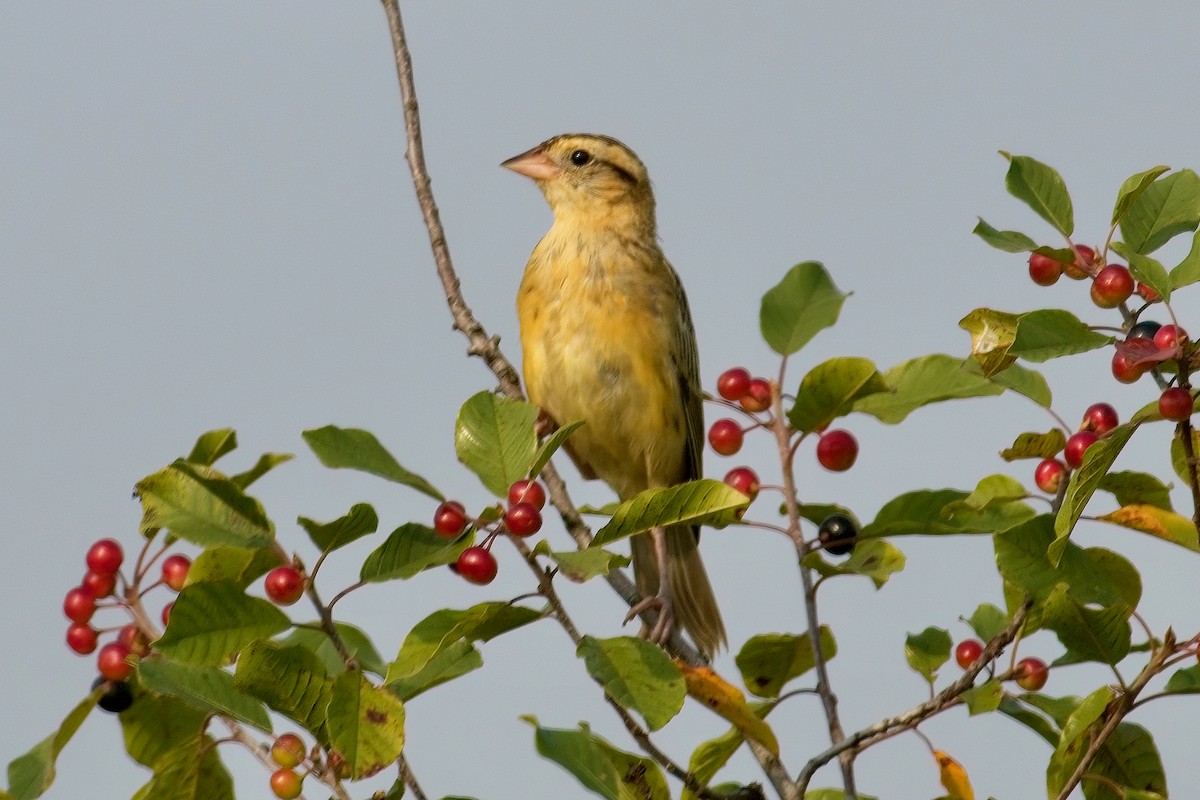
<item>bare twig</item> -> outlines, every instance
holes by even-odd
[[[796,780],[802,792],[806,789],[817,769],[847,750],[860,750],[903,730],[912,728],[925,719],[958,703],[961,695],[972,687],[976,678],[1018,634],[1032,606],[1032,600],[1027,600],[1018,609],[1007,627],[988,642],[980,656],[964,672],[962,676],[935,697],[897,716],[885,719],[852,734],[806,763]]]
[[[416,800],[428,800],[428,796],[424,792],[421,787],[404,754],[402,752],[397,761],[400,778]]]

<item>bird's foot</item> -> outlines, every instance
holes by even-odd
[[[623,621],[627,623],[644,612],[652,609],[657,611],[657,616],[652,625],[644,625],[641,634],[645,638],[654,643],[662,645],[670,638],[674,628],[673,602],[670,596],[665,594],[659,595],[643,599],[631,608]]]
[[[543,410],[539,409],[538,415],[534,425],[535,433],[538,438],[544,438],[554,433],[559,428],[559,424],[548,414]]]

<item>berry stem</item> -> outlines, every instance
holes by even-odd
[[[1193,522],[1200,528],[1200,471],[1198,467],[1193,436],[1193,429],[1190,418],[1177,422],[1177,432],[1179,436],[1187,467],[1188,481],[1193,501]],[[1178,386],[1191,394],[1192,388],[1184,359],[1180,359],[1177,363],[1178,373]]]
[[[400,779],[412,794],[415,800],[428,800],[428,796],[423,791],[416,777],[403,752],[398,757],[396,761]]]

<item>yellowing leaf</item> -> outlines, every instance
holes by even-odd
[[[1194,551],[1200,551],[1200,536],[1194,523],[1190,520],[1176,513],[1146,504],[1129,504],[1098,518],[1106,521],[1152,535]]]
[[[692,667],[677,659],[676,664],[684,675],[688,694],[734,725],[745,737],[755,740],[774,755],[779,755],[779,746],[776,736],[766,722],[753,713],[748,707],[743,693],[708,667]]]
[[[933,753],[938,765],[941,783],[947,791],[949,800],[974,800],[974,793],[967,774],[961,765],[943,751],[934,749]]]

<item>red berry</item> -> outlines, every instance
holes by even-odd
[[[81,585],[92,593],[94,597],[98,599],[108,597],[114,592],[116,583],[116,573],[100,573],[89,570],[84,576]]]
[[[1048,679],[1049,667],[1040,659],[1029,657],[1020,660],[1015,667],[1017,685],[1027,691],[1036,691],[1044,687]]]
[[[1161,298],[1159,294],[1153,289],[1147,285],[1138,281],[1135,291],[1148,303],[1158,302]]]
[[[123,627],[119,630],[116,641],[124,645],[129,648],[131,652],[139,656],[147,654],[149,650],[147,638],[136,625],[131,624]]]
[[[173,590],[177,592],[183,588],[191,565],[191,560],[185,556],[176,554],[164,559],[162,566],[162,575],[164,583]]]
[[[1131,355],[1117,350],[1112,359],[1111,369],[1113,375],[1120,383],[1133,383],[1139,380],[1147,371],[1147,367],[1136,363]]]
[[[275,795],[282,800],[293,800],[302,793],[303,778],[290,769],[282,768],[272,774],[270,778],[270,786]]]
[[[744,434],[739,424],[734,420],[726,418],[715,421],[708,432],[708,439],[710,444],[715,452],[724,456],[729,456],[738,452],[742,448]]]
[[[305,747],[302,739],[296,733],[284,733],[276,738],[271,749],[271,755],[276,764],[286,769],[294,768],[303,761],[306,755]]]
[[[506,528],[515,536],[524,537],[536,533],[542,527],[542,519],[539,509],[530,503],[522,502],[513,506],[505,513],[504,522]]]
[[[73,623],[67,629],[66,640],[69,648],[78,654],[83,655],[90,654],[96,649],[98,636],[97,632],[85,623]]]
[[[1158,331],[1154,336],[1154,343],[1159,350],[1172,350],[1182,341],[1187,340],[1187,334],[1183,329],[1175,325],[1168,324],[1160,327]]]
[[[760,491],[760,483],[757,474],[750,467],[737,467],[727,473],[724,479],[725,483],[753,500]]]
[[[120,567],[123,560],[123,550],[118,542],[110,538],[106,538],[97,541],[90,547],[87,553],[86,560],[89,570],[99,573],[115,573]]]
[[[470,582],[482,585],[490,583],[496,577],[498,570],[497,561],[490,551],[480,546],[473,546],[464,550],[460,555],[455,564],[456,570],[459,574]]]
[[[1076,470],[1081,466],[1085,452],[1100,438],[1094,431],[1081,431],[1072,435],[1067,441],[1064,450],[1064,458],[1068,466]]]
[[[434,519],[434,530],[444,538],[457,538],[466,528],[468,521],[464,506],[459,501],[445,501],[439,505],[435,512]]]
[[[94,614],[96,607],[94,594],[84,586],[79,586],[68,591],[64,599],[63,608],[65,616],[74,623],[87,623]]]
[[[294,567],[289,565],[275,568],[268,573],[264,582],[264,588],[269,598],[278,605],[291,605],[298,601],[302,595],[305,587],[305,579],[303,573]]]
[[[161,609],[160,617],[163,625],[166,626],[169,624],[169,619],[173,608],[174,602],[169,602]]]
[[[1035,469],[1034,480],[1039,489],[1049,494],[1056,494],[1066,471],[1066,467],[1058,459],[1048,458],[1041,461]]]
[[[719,376],[717,383],[718,394],[725,400],[733,402],[739,401],[748,393],[752,379],[750,373],[744,368],[736,367],[727,370]]]
[[[1083,416],[1079,430],[1092,431],[1101,436],[1105,435],[1119,425],[1119,415],[1113,406],[1107,403],[1097,403],[1088,407]]]
[[[1091,296],[1094,303],[1102,308],[1115,308],[1128,299],[1132,294],[1135,286],[1135,282],[1127,268],[1120,265],[1107,265],[1097,274],[1091,286]]]
[[[514,506],[520,503],[529,503],[539,510],[545,507],[546,495],[544,488],[534,479],[525,479],[514,482],[508,492],[508,501],[510,506]]]
[[[1194,410],[1194,401],[1190,391],[1181,387],[1173,387],[1165,390],[1159,398],[1158,406],[1160,414],[1166,419],[1179,422],[1190,418]]]
[[[133,672],[134,666],[126,661],[131,652],[128,647],[118,642],[110,642],[100,649],[97,659],[97,667],[101,676],[110,681],[122,681]]]
[[[1075,245],[1076,259],[1073,264],[1064,265],[1064,272],[1070,279],[1081,280],[1091,274],[1097,265],[1097,259],[1095,251],[1091,247],[1084,245]]]
[[[838,472],[847,470],[854,464],[858,454],[858,443],[850,433],[844,430],[832,430],[822,434],[817,445],[816,452],[818,461],[825,469]]]
[[[1063,264],[1048,256],[1035,252],[1030,255],[1029,262],[1029,274],[1033,281],[1039,285],[1050,286],[1057,282],[1063,273]]]
[[[964,670],[968,668],[979,658],[983,651],[984,647],[980,641],[972,639],[962,641],[958,644],[955,650],[955,657],[958,664]]]
[[[750,412],[759,412],[767,410],[771,406],[772,395],[770,383],[766,380],[761,378],[752,378],[746,392],[739,400],[742,408]]]

